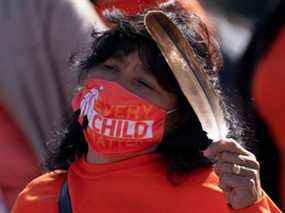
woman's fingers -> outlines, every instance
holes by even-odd
[[[228,152],[227,151],[225,152],[219,153],[216,157],[219,163],[227,163],[236,164],[238,165],[247,167],[252,169],[259,170],[260,166],[258,162],[254,156],[250,155],[251,156],[245,155],[244,155]]]
[[[215,171],[219,177],[219,185],[223,190],[229,203],[235,208],[243,208],[248,206],[262,198],[262,189],[260,184],[259,169],[259,164],[254,155],[245,149],[235,141],[231,139],[227,139],[222,141],[211,144],[205,152],[205,156],[211,159],[214,159],[215,163],[214,167]]]
[[[220,176],[219,184],[223,187],[241,188],[246,187],[252,187],[251,184],[256,182],[252,179],[254,178],[246,177],[244,177],[237,175],[226,173],[224,173],[224,174]]]
[[[251,156],[252,154],[232,139],[225,139],[225,140],[217,142],[211,144],[205,152],[204,152],[207,157],[211,159],[216,159],[216,156],[221,153],[224,152],[229,152],[234,153]]]
[[[214,167],[215,171],[219,176],[225,174],[235,174],[234,171],[235,173],[234,167],[237,166],[239,167],[239,171],[238,176],[248,177],[253,179],[256,181],[259,176],[258,174],[258,170],[246,167],[247,166],[241,166],[237,164],[228,163],[218,162]]]

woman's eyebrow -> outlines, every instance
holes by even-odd
[[[129,54],[124,53],[126,52],[121,51],[117,51],[112,55],[111,59],[112,58],[115,60],[120,60],[128,55]]]

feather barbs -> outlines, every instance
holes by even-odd
[[[207,136],[214,141],[215,141],[225,138],[228,132],[227,122],[225,118],[224,111],[220,96],[211,81],[211,77],[202,63],[198,60],[199,58],[179,28],[175,24],[168,15],[161,11],[150,11],[146,14],[144,22],[147,30],[151,36],[156,42],[161,51],[174,74],[183,92],[196,114],[201,123],[203,130],[207,132]],[[213,70],[211,74],[215,74]]]

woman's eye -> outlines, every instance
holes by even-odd
[[[149,89],[154,90],[154,87],[149,83],[145,81],[141,80],[137,80],[138,83],[143,86]]]
[[[117,67],[112,65],[104,64],[103,67],[104,69],[114,71],[118,71]]]

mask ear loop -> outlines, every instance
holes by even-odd
[[[178,111],[179,109],[180,108],[175,108],[170,110],[169,109],[166,113],[167,115],[168,113],[168,115],[173,113],[174,112]]]

